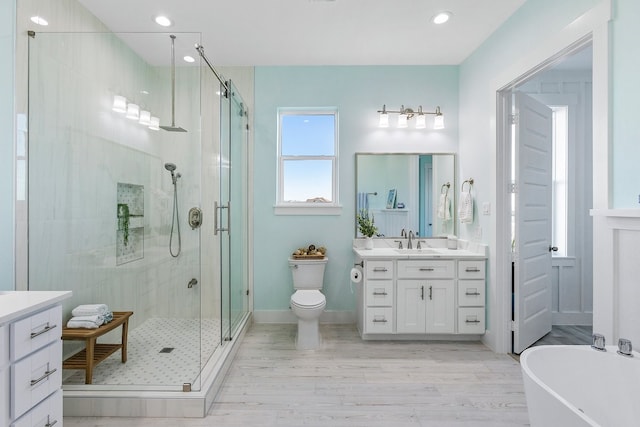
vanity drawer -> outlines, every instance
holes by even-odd
[[[62,326],[62,307],[58,305],[35,314],[11,324],[10,344],[11,354],[11,358],[14,362],[20,359],[26,355],[43,347],[53,341],[60,341]]]
[[[48,346],[14,364],[11,368],[11,410],[12,418],[16,419],[57,390],[61,389],[62,340],[58,339]]]
[[[461,260],[458,264],[458,279],[485,279],[485,260],[474,261],[466,260]]]
[[[485,309],[482,307],[462,307],[458,309],[458,334],[485,334]]]
[[[366,280],[366,306],[393,306],[393,280]]]
[[[451,260],[430,259],[428,260],[398,260],[398,278],[455,278],[455,261]]]
[[[374,307],[366,309],[365,328],[365,333],[393,333],[393,309],[390,307]]]
[[[485,306],[485,280],[458,280],[458,306]]]
[[[59,390],[52,395],[11,425],[11,427],[30,427],[35,426],[39,427],[52,426],[62,426],[62,422],[63,394],[62,390]]]
[[[389,279],[393,278],[393,261],[388,260],[388,261],[365,261],[366,268],[366,272],[365,279]]]

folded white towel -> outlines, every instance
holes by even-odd
[[[459,219],[461,223],[473,223],[473,198],[470,192],[462,192],[460,196],[459,206],[458,213]]]
[[[105,304],[85,304],[78,306],[72,310],[72,316],[84,316],[101,315],[103,316],[110,312],[109,307]]]
[[[100,315],[94,315],[92,316],[75,316],[70,319],[67,324],[67,328],[79,328],[94,329],[100,327],[104,322],[104,317]]]
[[[447,221],[451,219],[450,204],[450,200],[447,194],[440,194],[437,214],[438,218]]]

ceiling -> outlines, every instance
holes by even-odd
[[[200,35],[182,36],[178,33],[200,33],[207,57],[217,66],[291,65],[459,65],[497,28],[526,1],[523,0],[255,0],[78,0],[114,32],[174,32],[179,36],[176,40],[176,54],[179,59],[187,53],[197,56],[192,43]],[[156,39],[127,34],[120,37],[152,65],[165,65],[169,61],[168,48],[160,48]],[[454,14],[448,23],[441,25],[432,24],[430,18],[443,9]],[[152,20],[158,13],[168,16],[174,23],[168,30],[159,26]],[[162,42],[169,46],[169,39],[162,38]]]

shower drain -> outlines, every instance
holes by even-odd
[[[173,351],[175,349],[170,347],[164,347],[166,348],[162,348],[159,353],[169,353]]]

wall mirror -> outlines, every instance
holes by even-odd
[[[399,237],[402,229],[410,230],[422,237],[435,237],[456,234],[456,196],[457,192],[455,154],[411,153],[356,153],[356,212],[366,211],[373,216],[378,230],[379,237]],[[356,237],[360,236],[356,226]]]

